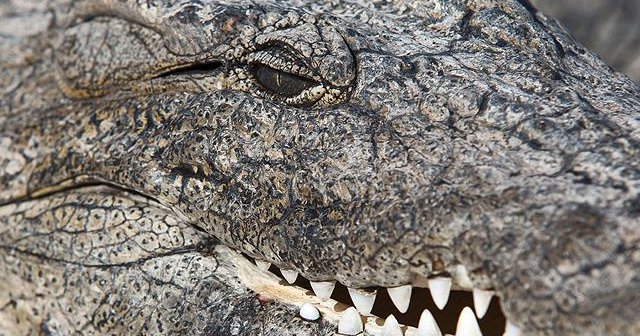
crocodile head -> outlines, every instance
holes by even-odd
[[[219,260],[213,276],[241,271],[211,247],[220,243],[253,259],[275,265],[285,273],[296,272],[314,284],[338,282],[351,289],[408,288],[453,279],[453,288],[494,292],[511,327],[526,335],[634,335],[640,332],[636,308],[640,303],[640,194],[640,90],[628,78],[611,70],[525,1],[399,1],[395,2],[201,1],[118,2],[104,0],[58,5],[48,35],[47,49],[37,65],[46,96],[1,118],[5,165],[0,178],[7,187],[0,195],[5,207],[90,191],[105,198],[126,196],[177,219],[191,234],[195,253]],[[283,319],[295,297],[278,297],[271,309],[249,295],[235,315],[227,312],[233,299],[222,295],[207,306],[196,302],[179,320],[219,326],[232,314],[239,334],[254,329],[245,322],[263,321],[263,335],[331,333],[341,312],[326,312],[320,324]],[[261,279],[233,278],[208,294],[259,284]],[[28,227],[16,218],[19,207],[3,211],[10,225]],[[16,254],[17,239],[3,236],[4,249]],[[95,207],[95,198],[78,197],[74,204]],[[35,95],[36,86],[24,80],[19,89]],[[93,320],[87,324],[98,330],[118,330],[117,324],[108,329]],[[11,91],[5,101],[18,101]],[[154,277],[163,270],[147,270]]]

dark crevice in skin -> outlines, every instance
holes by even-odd
[[[29,190],[25,196],[13,199],[10,199],[5,202],[0,202],[0,207],[11,204],[23,202],[29,200],[40,200],[57,194],[61,194],[81,189],[96,187],[104,187],[131,194],[148,200],[158,204],[162,204],[160,201],[153,197],[142,193],[138,191],[105,181],[89,181],[76,183],[63,187],[54,189],[46,192],[42,192],[39,190]],[[77,176],[67,180],[71,180],[81,177]],[[64,183],[66,181],[60,181],[60,183]]]
[[[481,96],[481,100],[479,104],[478,115],[485,115],[487,110],[489,106],[489,101],[491,94],[492,93],[486,92]]]
[[[163,204],[160,201],[152,196],[148,195],[132,189],[126,188],[122,186],[109,182],[105,181],[86,181],[88,182],[75,183],[69,186],[54,190],[50,192],[39,194],[35,197],[31,192],[26,199],[33,200],[41,199],[52,195],[64,193],[86,188],[97,187],[104,187],[113,189],[117,191],[123,192],[146,199],[150,202],[158,204]]]
[[[627,206],[629,210],[631,215],[638,216],[640,217],[640,196],[639,194],[636,198],[627,202]]]
[[[95,14],[91,14],[76,19],[73,26],[82,24],[86,23],[90,23],[95,21],[99,18],[107,18],[109,17],[121,19],[119,17],[115,16],[101,15]]]
[[[471,20],[471,19],[475,13],[475,12],[471,10],[467,10],[464,15],[461,19],[459,25],[462,37],[463,36],[472,36],[472,28],[470,24]]]
[[[93,7],[91,12],[83,12],[77,13],[74,19],[70,22],[60,22],[62,28],[69,29],[86,23],[87,24],[101,19],[114,20],[123,20],[133,24],[142,26],[162,35],[162,31],[155,27],[141,20],[137,20],[133,14],[134,13],[123,13],[116,9],[108,10],[97,10]],[[61,26],[53,21],[54,25],[52,26]]]
[[[178,67],[159,74],[153,78],[162,78],[179,75],[206,75],[218,70],[223,67],[224,63],[220,61],[210,61],[212,62],[196,63]]]
[[[539,25],[542,27],[545,27],[545,24],[542,23],[538,17],[539,10],[528,0],[517,0],[517,2],[521,4],[531,15],[532,19]],[[559,54],[561,60],[566,56],[567,52],[562,45],[558,40],[553,34],[547,34],[552,40]]]
[[[351,100],[353,93],[353,83],[358,83],[361,75],[359,71],[360,68],[359,59],[351,46],[347,41],[344,36],[342,36],[342,40],[347,49],[348,49],[353,61],[353,69],[355,69],[353,80],[352,81],[350,86],[349,84],[349,89],[347,89],[347,96],[345,101],[347,102]]]
[[[212,238],[198,244],[185,246],[180,248],[163,253],[155,253],[145,257],[133,261],[116,264],[90,264],[74,262],[58,258],[53,258],[43,254],[35,253],[25,250],[18,249],[12,246],[8,246],[0,245],[0,249],[13,253],[27,255],[43,261],[48,261],[90,268],[105,269],[109,269],[115,267],[129,267],[142,264],[150,260],[169,256],[178,255],[195,252],[206,252],[219,243],[216,239]]]
[[[15,309],[17,305],[17,302],[15,300],[11,299],[6,304],[1,307],[0,306],[0,311],[3,311],[10,307],[13,309]]]

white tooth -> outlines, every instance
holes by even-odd
[[[425,309],[421,315],[418,325],[418,336],[442,336],[442,333],[439,328],[434,318],[428,309]]]
[[[387,291],[392,301],[397,308],[401,313],[406,313],[409,307],[412,290],[412,286],[410,285],[401,286],[392,288],[387,288]]]
[[[381,332],[380,336],[403,336],[403,333],[401,329],[399,324],[396,319],[393,315],[389,315],[385,321]]]
[[[300,316],[304,319],[309,321],[313,321],[317,320],[320,316],[320,314],[317,308],[313,305],[309,303],[304,303],[300,308]]]
[[[339,321],[338,328],[338,333],[346,335],[356,335],[362,332],[364,329],[361,317],[357,311],[354,307],[348,307],[342,314]]]
[[[475,288],[473,290],[473,297],[474,307],[477,315],[479,319],[482,319],[485,315],[487,311],[494,293],[492,291],[488,291]]]
[[[255,260],[255,262],[257,266],[260,270],[266,271],[270,268],[271,264],[271,263],[259,260]]]
[[[456,336],[483,336],[475,316],[473,312],[470,307],[465,307],[462,311],[458,320],[456,328]]]
[[[298,276],[298,272],[294,271],[286,270],[281,270],[281,273],[282,275],[289,284],[293,284],[296,280]]]
[[[507,321],[505,331],[503,335],[504,336],[520,336],[521,334],[521,332],[519,328],[511,323],[512,322]]]
[[[370,315],[372,309],[376,298],[376,291],[370,292],[351,288],[347,288],[354,305],[361,314],[366,315]]]
[[[451,278],[435,278],[429,280],[429,289],[435,304],[440,310],[444,309],[448,301],[449,296],[452,283]]]
[[[310,284],[316,296],[322,301],[326,301],[330,298],[335,287],[336,283],[335,281],[320,282],[316,282],[310,281]]]

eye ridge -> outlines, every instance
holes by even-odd
[[[314,80],[288,72],[282,71],[261,63],[255,63],[250,66],[251,71],[260,85],[267,90],[278,95],[288,98],[293,98],[299,95],[306,90],[312,87],[320,85],[320,83]]]

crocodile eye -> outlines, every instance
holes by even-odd
[[[319,83],[313,80],[293,74],[275,69],[265,65],[259,63],[251,65],[251,70],[259,83],[266,89],[276,94],[289,98],[296,97],[306,90],[319,85]]]

